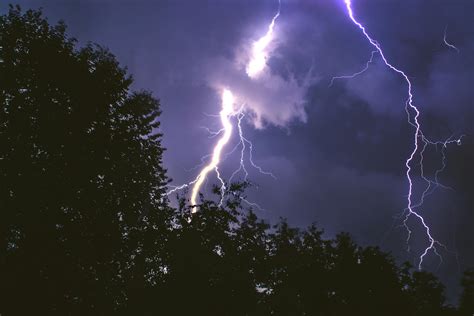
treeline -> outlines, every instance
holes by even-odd
[[[21,11],[19,7],[10,7],[0,19],[0,315],[341,315],[471,315],[474,311],[474,272],[466,272],[462,281],[463,291],[458,309],[446,305],[443,285],[430,273],[415,270],[408,264],[398,266],[391,256],[373,247],[359,247],[346,233],[326,240],[315,225],[302,230],[290,226],[283,220],[272,228],[240,203],[245,194],[246,183],[231,185],[226,205],[220,207],[211,201],[203,201],[193,216],[184,200],[174,209],[165,195],[168,181],[162,161],[163,150],[159,128],[159,102],[146,91],[130,92],[132,79],[107,50],[92,44],[78,50],[75,40],[67,37],[63,22],[51,27],[39,11]]]

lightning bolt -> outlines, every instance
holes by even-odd
[[[447,39],[447,29],[448,27],[447,24],[444,30],[444,34],[443,39],[445,45],[453,49],[458,53],[460,52],[458,48],[454,45],[448,42]]]
[[[247,75],[252,78],[256,78],[262,71],[265,67],[268,56],[267,48],[273,39],[273,34],[274,28],[276,21],[280,14],[281,4],[280,0],[277,12],[273,18],[269,26],[266,34],[253,44],[252,53],[252,57],[246,68]]]
[[[362,74],[367,71],[370,65],[373,61],[374,55],[379,52],[376,50],[371,52],[371,56],[369,60],[366,63],[365,67],[361,70],[350,75],[345,75],[332,77],[331,81],[330,82],[329,87],[331,87],[336,79],[352,79]]]
[[[216,132],[204,127],[209,133],[211,138],[221,135],[213,150],[211,155],[204,156],[201,161],[207,157],[211,157],[210,162],[202,168],[197,177],[191,182],[178,186],[170,186],[171,190],[166,193],[168,195],[192,186],[190,201],[193,214],[197,211],[197,198],[200,190],[209,173],[214,170],[221,185],[220,188],[221,196],[219,206],[223,203],[227,186],[219,170],[219,166],[223,150],[230,140],[233,132],[232,117],[237,117],[237,126],[240,141],[228,155],[232,154],[240,145],[241,147],[239,168],[234,171],[230,177],[229,182],[242,170],[244,174],[244,181],[247,181],[248,173],[244,160],[246,148],[248,147],[249,156],[248,160],[253,168],[257,169],[261,173],[276,178],[272,173],[264,170],[253,161],[253,145],[251,141],[244,137],[242,126],[242,121],[245,116],[243,105],[237,111],[234,107],[235,103],[235,97],[229,89],[224,89],[222,93],[222,106],[219,115],[222,124],[222,128]],[[265,69],[268,56],[268,47],[273,39],[274,29],[276,21],[280,14],[281,4],[279,0],[278,10],[272,19],[265,35],[253,43],[251,57],[246,69],[247,75],[254,80]],[[258,204],[251,202],[240,195],[240,199],[251,206],[263,210]]]
[[[221,154],[224,147],[229,141],[231,137],[233,128],[230,119],[231,116],[236,114],[234,107],[235,100],[233,95],[231,91],[225,88],[222,94],[222,108],[220,112],[220,117],[221,121],[224,131],[222,136],[219,140],[214,148],[212,156],[210,163],[203,168],[197,177],[193,187],[190,200],[191,206],[195,206],[197,204],[196,201],[199,190],[205,180],[208,173],[213,170],[216,170],[219,180],[223,183],[217,168],[221,158]],[[193,208],[193,212],[195,212],[197,208]]]
[[[445,149],[447,145],[454,143],[460,145],[462,136],[455,140],[449,139],[443,142],[433,142],[426,138],[423,134],[419,120],[420,112],[418,108],[413,104],[413,93],[412,84],[406,73],[390,63],[387,59],[379,43],[371,37],[364,26],[355,18],[351,0],[344,0],[345,6],[350,20],[360,29],[367,40],[376,50],[387,67],[401,76],[407,84],[407,98],[405,106],[409,124],[414,127],[415,131],[413,138],[414,146],[410,154],[405,163],[406,169],[406,176],[409,185],[408,188],[406,214],[403,224],[408,231],[407,244],[410,240],[412,232],[409,227],[408,223],[408,219],[413,216],[420,222],[424,229],[429,243],[419,258],[418,268],[421,269],[424,259],[428,254],[430,250],[439,257],[442,263],[442,258],[438,251],[437,246],[447,248],[432,236],[431,229],[424,218],[416,209],[422,206],[425,198],[430,192],[431,185],[440,186],[438,179],[438,175],[446,168],[446,162]],[[442,167],[435,172],[435,180],[430,180],[424,175],[423,158],[424,151],[428,145],[442,146]],[[416,155],[421,147],[420,158],[421,177],[428,182],[428,186],[423,192],[419,202],[414,204],[413,184],[412,173],[412,163]],[[350,76],[334,77],[337,78],[352,78],[366,71],[375,53],[372,52],[371,58],[363,70]],[[446,28],[444,39],[445,44],[452,48],[457,49],[446,41]]]

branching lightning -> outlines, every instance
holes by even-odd
[[[406,176],[409,186],[408,188],[406,214],[403,223],[408,232],[407,241],[407,245],[410,240],[412,232],[408,224],[409,218],[413,216],[420,222],[424,229],[429,243],[420,256],[419,261],[418,268],[421,269],[425,257],[431,251],[439,257],[442,262],[442,258],[438,251],[437,247],[447,248],[443,244],[436,240],[432,235],[430,227],[426,222],[425,218],[416,210],[423,205],[424,200],[429,194],[433,193],[434,188],[441,186],[447,188],[438,182],[438,176],[446,168],[446,163],[445,148],[450,144],[456,144],[460,145],[462,136],[456,140],[451,138],[442,142],[433,142],[426,138],[422,131],[421,126],[419,121],[420,111],[413,103],[413,94],[412,83],[406,73],[393,65],[388,61],[379,43],[371,37],[365,28],[355,17],[353,12],[351,0],[344,0],[348,15],[351,20],[361,31],[371,45],[376,49],[386,66],[401,76],[407,84],[407,99],[405,104],[405,108],[408,118],[408,123],[414,127],[415,131],[413,139],[414,143],[414,147],[405,163],[406,169]],[[428,145],[441,146],[442,161],[442,165],[440,169],[436,170],[434,180],[428,179],[425,175],[423,163],[425,149]],[[423,192],[419,201],[414,203],[413,183],[412,172],[414,159],[419,151],[421,177],[427,182],[427,186]],[[331,83],[336,79],[341,78],[353,78],[361,74],[366,71],[374,56],[374,51],[371,56],[364,69],[352,75],[348,76],[334,77]],[[458,51],[454,45],[448,43],[446,39],[446,30],[445,28],[444,41],[446,45]]]
[[[373,62],[374,56],[374,55],[379,52],[376,50],[371,52],[371,56],[369,60],[366,63],[365,67],[361,70],[350,75],[345,75],[332,77],[331,81],[330,82],[329,87],[331,87],[336,79],[352,79],[362,74],[367,71],[371,63]]]
[[[437,247],[447,248],[433,237],[431,230],[420,210],[427,196],[431,195],[437,188],[452,189],[439,183],[439,175],[446,169],[446,155],[445,150],[448,145],[455,144],[461,145],[462,136],[456,140],[452,137],[444,141],[430,141],[423,133],[419,119],[420,111],[413,102],[413,84],[406,73],[389,62],[384,53],[380,44],[370,36],[365,27],[355,18],[352,6],[352,0],[344,0],[345,5],[349,18],[361,31],[367,40],[374,49],[364,68],[350,75],[337,76],[331,79],[330,86],[338,79],[352,79],[366,72],[377,53],[388,68],[402,77],[407,86],[407,98],[405,102],[405,110],[407,114],[408,123],[414,128],[413,143],[413,148],[405,162],[406,170],[406,178],[408,182],[407,205],[403,215],[403,225],[407,231],[407,245],[409,244],[412,233],[408,221],[412,216],[422,225],[428,244],[419,257],[418,269],[421,269],[424,259],[431,251],[443,261]],[[254,163],[252,156],[253,150],[253,144],[243,135],[242,122],[245,116],[245,106],[236,109],[234,96],[229,89],[224,89],[222,93],[222,106],[219,116],[223,127],[219,130],[214,132],[206,128],[211,138],[220,136],[211,154],[203,157],[202,162],[208,157],[212,158],[202,169],[194,180],[186,184],[172,187],[168,194],[187,188],[192,186],[190,201],[193,213],[197,211],[197,198],[204,182],[211,171],[215,171],[220,184],[221,197],[219,205],[223,203],[227,186],[219,170],[219,164],[229,155],[233,153],[240,147],[240,160],[239,167],[230,175],[229,183],[241,172],[246,182],[249,174],[245,161],[245,154],[248,150],[248,160],[253,168],[266,175],[274,177],[272,173],[265,171]],[[281,4],[279,0],[278,11],[273,17],[265,35],[253,43],[250,59],[245,70],[249,78],[256,79],[266,67],[269,51],[269,46],[274,36],[274,28],[280,13]],[[434,172],[434,178],[430,179],[426,174],[423,165],[425,152],[428,146],[433,146],[437,149],[441,147],[441,167]],[[414,178],[415,161],[419,158],[420,176],[427,184],[418,200],[414,193]],[[235,126],[238,132],[239,142],[233,149],[222,158],[223,149],[230,141]],[[447,46],[459,52],[458,48],[446,41],[446,27],[443,40]],[[258,204],[247,201],[244,197],[239,197],[246,203],[257,208],[262,209]],[[234,120],[237,125],[232,125]]]
[[[217,173],[219,179],[223,184],[223,182],[218,171],[218,165],[220,161],[223,147],[227,144],[231,137],[233,128],[230,119],[231,116],[236,114],[234,107],[235,100],[233,95],[230,90],[224,89],[222,96],[222,108],[220,114],[221,122],[223,126],[224,131],[223,135],[219,140],[214,148],[212,158],[209,164],[204,167],[201,171],[197,177],[192,190],[190,201],[191,205],[194,206],[196,205],[196,201],[199,190],[203,183],[208,173],[214,169]],[[195,207],[192,211],[196,211]]]
[[[222,93],[222,107],[219,116],[223,127],[217,131],[212,131],[208,128],[204,127],[210,135],[210,138],[221,136],[213,149],[212,154],[204,156],[201,161],[211,156],[210,162],[202,168],[197,177],[191,182],[178,186],[170,186],[171,190],[167,192],[168,195],[192,186],[190,201],[193,213],[197,212],[197,198],[204,182],[210,172],[214,170],[221,185],[220,188],[221,196],[219,206],[223,203],[225,196],[226,189],[226,184],[219,170],[219,165],[222,160],[222,152],[224,148],[230,140],[233,132],[232,118],[237,117],[237,123],[238,135],[240,141],[227,156],[234,152],[240,146],[241,146],[239,167],[232,174],[229,180],[230,183],[240,172],[244,172],[244,180],[246,182],[249,174],[245,164],[245,153],[248,145],[248,160],[253,168],[257,169],[261,173],[276,178],[272,173],[264,170],[253,161],[253,145],[251,141],[244,137],[242,126],[242,121],[245,116],[243,105],[238,109],[234,109],[235,103],[235,97],[229,89],[224,89]],[[246,69],[247,75],[251,78],[255,78],[265,69],[268,56],[268,47],[273,39],[275,23],[280,14],[281,2],[279,1],[278,11],[272,19],[268,27],[267,33],[253,44],[251,57]],[[249,205],[261,210],[263,210],[258,204],[248,201],[243,197],[239,198]]]

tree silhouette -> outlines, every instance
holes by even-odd
[[[411,315],[439,315],[443,313],[443,305],[445,300],[443,292],[444,292],[444,287],[437,279],[434,275],[423,271],[414,271],[406,292],[410,300],[410,305]]]
[[[10,7],[9,12],[0,18],[1,55],[0,72],[2,76],[0,90],[0,164],[1,202],[0,234],[2,242],[0,253],[2,265],[2,307],[6,313],[26,313],[30,308],[41,314],[67,314],[71,309],[83,314],[98,313],[109,314],[127,302],[141,299],[135,295],[151,284],[158,282],[161,276],[156,270],[166,219],[166,205],[162,197],[167,180],[162,165],[161,135],[153,132],[158,128],[159,104],[148,92],[130,93],[129,88],[132,81],[109,52],[97,46],[90,45],[80,50],[74,49],[75,41],[66,37],[64,24],[50,26],[38,10],[22,13],[19,7]]]
[[[460,315],[465,316],[469,316],[474,314],[474,270],[470,269],[465,271],[462,278],[461,283],[463,291],[460,298],[460,308],[459,306]]]

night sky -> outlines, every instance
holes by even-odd
[[[377,53],[366,72],[355,78],[336,80],[330,87],[331,77],[351,74],[364,68],[374,49],[355,25],[349,19],[342,0],[283,0],[264,77],[253,81],[246,76],[244,67],[252,42],[262,36],[278,7],[278,0],[159,0],[155,1],[129,0],[32,0],[15,2],[26,8],[41,8],[52,23],[62,18],[68,26],[68,34],[78,39],[80,45],[92,41],[109,48],[134,77],[134,89],[148,89],[161,101],[163,113],[161,118],[166,150],[165,163],[174,185],[185,183],[196,177],[201,157],[209,153],[217,139],[211,138],[204,127],[219,130],[219,119],[209,114],[218,114],[220,107],[220,89],[227,86],[248,109],[243,125],[246,137],[254,143],[253,159],[256,163],[276,176],[276,180],[248,166],[253,187],[248,190],[249,200],[257,203],[265,210],[256,210],[260,216],[273,222],[283,216],[292,224],[304,227],[315,221],[331,237],[341,231],[349,231],[360,245],[377,245],[393,254],[400,261],[407,260],[418,266],[419,255],[429,243],[418,221],[408,220],[413,230],[409,251],[405,242],[408,233],[401,225],[400,216],[406,206],[407,183],[405,161],[413,148],[414,129],[408,124],[405,109],[407,86],[402,77],[385,66]],[[353,0],[354,14],[381,45],[388,60],[407,73],[413,84],[414,102],[421,111],[420,120],[425,135],[432,140],[442,140],[463,135],[461,147],[453,144],[445,149],[447,167],[439,177],[440,182],[452,189],[438,188],[418,211],[424,216],[434,236],[446,245],[449,251],[441,251],[443,262],[430,252],[422,268],[436,273],[448,287],[450,298],[457,295],[460,271],[474,266],[474,185],[474,123],[474,0],[383,0]],[[441,147],[430,146],[425,152],[425,176],[432,178],[442,163]],[[222,174],[228,177],[238,165],[238,151],[221,165]],[[416,197],[426,187],[419,175],[418,158],[413,161]],[[238,139],[234,137],[224,152],[231,151]],[[459,52],[443,43],[445,30],[447,41],[457,47]],[[206,184],[208,190],[216,181],[214,174]],[[1,13],[8,7],[2,1]]]

